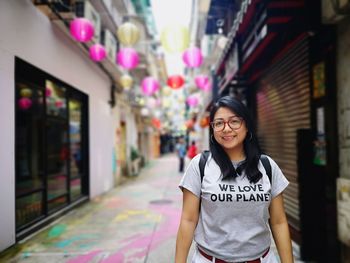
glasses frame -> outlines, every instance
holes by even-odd
[[[226,124],[227,124],[229,128],[233,130],[237,130],[241,128],[244,121],[244,119],[240,117],[232,117],[227,121],[222,120],[222,121],[224,124],[222,129],[218,130],[216,130],[214,126],[215,122],[215,121],[210,122],[211,128],[212,126],[213,131],[218,132],[220,132],[224,130],[226,126]],[[231,120],[233,119],[236,118],[240,120],[241,121],[240,126],[236,128],[232,128],[229,123],[230,119]]]

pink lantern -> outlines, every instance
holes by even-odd
[[[79,42],[88,42],[94,35],[94,27],[93,25],[88,19],[84,18],[76,18],[70,22],[70,32],[74,39]]]
[[[146,95],[151,95],[156,92],[159,88],[159,84],[157,80],[152,77],[147,77],[143,79],[142,84],[142,92]]]
[[[208,86],[209,81],[209,77],[205,75],[199,75],[195,77],[195,83],[200,89],[204,89],[207,84]]]
[[[193,95],[192,95],[188,97],[186,101],[187,103],[190,107],[194,107],[198,105],[199,101],[197,96]]]
[[[106,51],[103,45],[99,44],[95,44],[91,46],[89,50],[90,58],[94,61],[98,62],[103,60],[106,56]]]
[[[47,87],[46,86],[45,93],[46,97],[50,97],[52,95],[52,91],[51,88]]]
[[[118,52],[117,59],[117,63],[121,66],[126,69],[130,69],[134,68],[138,65],[139,61],[139,56],[137,52],[132,48],[123,48]]]
[[[31,99],[27,98],[28,97],[24,97],[20,99],[19,98],[18,104],[19,108],[23,110],[27,110],[28,109],[32,106],[32,102]]]
[[[212,84],[209,80],[203,87],[199,87],[200,89],[206,92],[210,91],[212,87]]]
[[[196,47],[190,47],[192,48],[188,48],[183,54],[182,58],[184,62],[188,67],[193,68],[198,67],[202,64],[203,60],[203,57],[200,49]]]

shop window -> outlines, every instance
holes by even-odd
[[[16,97],[16,141],[15,149],[16,167],[16,227],[18,232],[48,216],[54,212],[78,200],[84,196],[88,195],[88,178],[87,111],[87,96],[59,80],[21,60],[16,58]]]

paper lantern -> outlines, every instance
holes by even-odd
[[[147,95],[151,95],[156,92],[159,88],[159,84],[157,80],[152,77],[147,77],[143,79],[142,84],[142,90],[143,94]]]
[[[199,101],[198,97],[194,95],[189,96],[186,100],[186,102],[190,107],[194,107],[198,105]]]
[[[161,41],[162,45],[166,51],[171,52],[181,52],[185,50],[188,47],[189,43],[189,32],[187,28],[183,26],[168,26],[162,31],[161,36]]]
[[[132,87],[133,81],[132,77],[126,74],[122,76],[121,75],[120,82],[120,83],[124,89],[130,89],[131,85]]]
[[[20,98],[18,102],[18,105],[20,109],[25,110],[29,109],[32,105],[32,103],[31,99],[30,99],[26,97],[22,97],[24,98]]]
[[[168,99],[163,99],[163,100],[162,104],[163,108],[169,108],[171,105],[171,101]]]
[[[157,106],[157,102],[155,98],[151,97],[150,96],[147,100],[147,107],[152,109],[156,107]]]
[[[144,107],[144,108],[141,109],[141,115],[144,116],[144,117],[149,116],[150,112],[149,113],[149,109]]]
[[[45,91],[45,95],[46,97],[50,97],[52,95],[52,91],[51,88],[47,87],[46,87]]]
[[[140,36],[140,31],[137,26],[129,22],[126,22],[119,27],[117,31],[117,35],[120,42],[124,45],[132,45],[136,43],[139,40]]]
[[[81,42],[88,42],[94,35],[94,27],[92,23],[88,19],[84,18],[76,18],[70,22],[70,32],[72,36],[76,41]]]
[[[208,86],[209,81],[209,77],[205,75],[199,75],[195,77],[195,82],[198,88],[203,89],[204,89],[207,84]]]
[[[199,88],[204,91],[206,92],[211,90],[212,86],[212,84],[209,80],[206,84],[203,85],[205,86],[199,87]]]
[[[183,54],[183,56],[182,58],[184,62],[188,67],[193,68],[199,67],[202,63],[203,61],[203,57],[200,49],[196,47],[190,47],[192,48],[188,48]]]
[[[178,75],[172,75],[174,76],[170,76],[167,80],[167,84],[170,88],[174,89],[178,89],[182,87],[185,81],[184,80],[182,76]]]
[[[139,61],[139,56],[137,52],[132,48],[121,48],[117,55],[117,63],[122,67],[126,69],[132,69],[136,67],[138,65]]]
[[[160,129],[161,128],[161,124],[160,120],[156,118],[152,118],[152,124],[155,128]]]
[[[26,97],[28,98],[32,96],[32,92],[31,89],[27,88],[24,88],[20,90],[20,93],[21,97]]]
[[[95,44],[91,46],[89,50],[90,58],[94,61],[98,62],[103,60],[106,56],[106,51],[103,45],[99,44]]]
[[[209,121],[209,116],[205,117],[203,117],[200,121],[200,126],[203,128],[208,127],[210,122]]]

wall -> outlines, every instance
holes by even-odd
[[[341,22],[338,27],[337,68],[337,84],[338,88],[337,92],[338,102],[338,116],[339,138],[339,143],[340,177],[346,178],[350,179],[350,99],[350,41],[350,17]],[[343,262],[350,262],[350,247],[342,245]]]
[[[15,242],[14,208],[15,198],[14,173],[14,130],[15,126],[14,119],[14,60],[16,56],[28,62],[89,95],[89,126],[90,160],[90,198],[107,191],[113,187],[112,162],[113,136],[112,117],[111,110],[108,104],[110,83],[108,78],[88,57],[69,36],[63,33],[43,14],[28,0],[12,0],[10,1],[0,1],[0,118],[1,127],[0,148],[0,173],[1,177],[0,192],[0,209],[1,213],[0,228],[0,251],[7,247]]]

